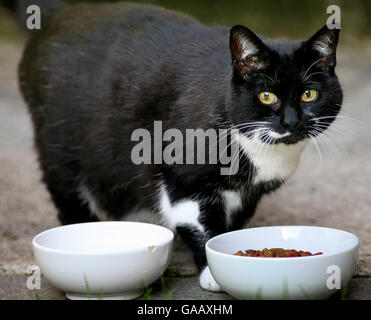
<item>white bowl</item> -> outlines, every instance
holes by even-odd
[[[212,275],[222,289],[237,299],[325,299],[338,290],[344,286],[354,273],[357,261],[359,241],[356,236],[348,232],[328,228],[304,226],[275,226],[246,229],[222,234],[211,239],[206,244],[206,251],[208,264]],[[237,256],[233,255],[236,251],[251,249],[261,250],[265,248],[278,248],[302,250],[314,253],[323,252],[323,255],[286,258],[265,258]]]
[[[170,259],[174,234],[168,229],[158,225],[136,222],[94,222],[90,223],[75,224],[58,227],[43,232],[34,237],[33,241],[34,255],[42,273],[52,285],[66,293],[68,299],[130,299],[140,296],[144,287],[149,285],[159,278],[166,269]]]

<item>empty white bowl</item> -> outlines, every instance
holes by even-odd
[[[137,222],[94,222],[90,223],[75,224],[58,227],[43,232],[34,237],[33,241],[34,255],[42,273],[52,285],[66,293],[68,299],[130,299],[140,296],[144,287],[149,285],[159,278],[168,266],[172,249],[173,237],[173,232],[163,226]]]
[[[222,234],[211,239],[206,244],[206,251],[208,264],[212,275],[222,289],[237,299],[325,299],[343,287],[350,279],[354,273],[358,255],[359,240],[356,236],[348,232],[328,228],[304,226],[275,226],[246,229]],[[278,248],[302,250],[314,253],[323,252],[323,255],[285,258],[266,258],[237,256],[233,255],[236,251],[250,249],[261,250],[265,248]]]

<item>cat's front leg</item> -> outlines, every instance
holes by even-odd
[[[205,246],[206,242],[212,237],[209,234],[201,231],[190,224],[182,224],[178,226],[177,225],[176,230],[185,242],[189,245],[193,252],[196,264],[200,273],[199,276],[199,281],[200,285],[203,289],[211,291],[218,292],[222,291],[220,287],[216,282],[213,277],[207,264],[206,257]]]
[[[160,212],[167,225],[172,229],[176,231],[192,250],[196,264],[200,273],[199,279],[201,288],[212,291],[222,291],[212,276],[207,265],[205,246],[206,242],[215,235],[222,233],[226,231],[225,222],[225,215],[223,211],[223,207],[220,201],[211,201],[203,199],[198,201],[193,197],[183,197],[176,200],[170,199],[170,196],[163,187],[161,193]]]

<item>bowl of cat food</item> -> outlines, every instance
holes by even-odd
[[[326,299],[336,292],[344,288],[354,273],[358,256],[359,239],[349,232],[330,228],[306,226],[272,226],[246,229],[225,233],[210,239],[206,244],[207,261],[212,275],[221,288],[232,296],[238,299]]]
[[[43,232],[34,237],[32,242],[36,260],[41,272],[50,284],[65,292],[68,299],[132,299],[140,296],[145,288],[159,278],[168,266],[172,249],[174,235],[172,231],[164,227],[152,224],[136,222],[121,222],[94,222],[68,225],[54,228]]]

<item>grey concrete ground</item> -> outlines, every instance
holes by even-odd
[[[252,222],[252,226],[281,225],[312,225],[339,228],[355,233],[361,240],[358,270],[348,286],[347,299],[371,299],[371,204],[371,105],[371,76],[370,53],[350,53],[343,51],[340,55],[338,73],[343,84],[345,95],[343,115],[336,122],[332,129],[319,141],[322,160],[313,145],[308,146],[303,155],[301,163],[295,175],[279,190],[262,201]],[[0,299],[64,299],[64,295],[52,287],[43,279],[41,290],[33,291],[27,289],[25,273],[28,265],[35,264],[31,244],[32,237],[41,231],[58,225],[56,212],[44,187],[40,181],[40,174],[32,144],[32,130],[29,116],[17,88],[16,67],[21,55],[21,46],[16,44],[0,43]],[[177,242],[171,265],[165,276],[166,291],[162,292],[159,282],[155,285],[151,298],[156,299],[165,298],[180,299],[229,299],[229,295],[206,292],[198,287],[197,274],[190,252],[181,242]]]

